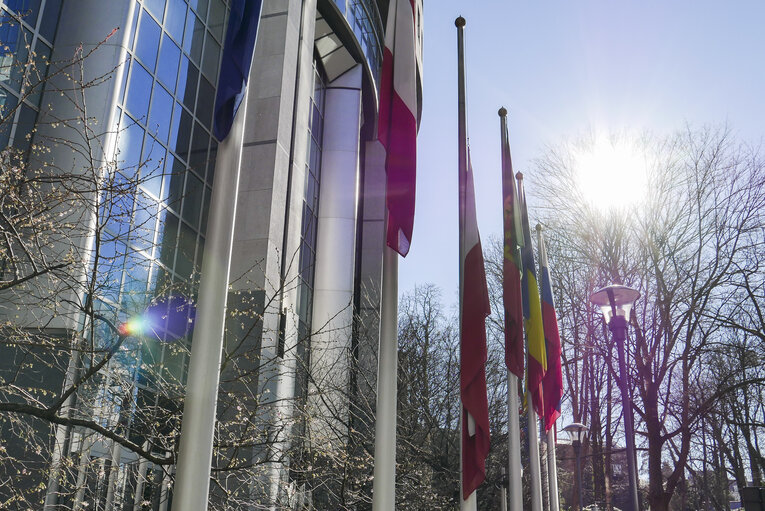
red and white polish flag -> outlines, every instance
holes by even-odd
[[[461,239],[460,255],[462,262],[461,331],[461,397],[463,412],[462,421],[462,473],[463,499],[469,497],[485,479],[485,462],[490,446],[488,407],[485,367],[487,359],[487,349],[485,319],[490,313],[490,308],[483,256],[477,222],[472,166],[468,154],[468,168],[460,173],[460,209],[462,234]]]
[[[387,176],[386,203],[388,212],[387,245],[404,257],[408,253],[412,237],[415,203],[417,115],[418,110],[415,17],[415,0],[390,0],[388,12],[382,70],[380,81],[380,110],[378,124],[378,137],[386,151],[386,172]]]

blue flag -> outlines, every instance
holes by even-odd
[[[262,0],[232,0],[224,45],[214,111],[214,134],[219,140],[223,140],[228,134],[244,94],[251,65],[261,11]]]

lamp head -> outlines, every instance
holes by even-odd
[[[620,316],[629,321],[631,309],[636,300],[640,297],[639,291],[629,287],[621,285],[609,285],[594,292],[590,297],[590,301],[595,305],[599,306],[606,322],[608,324],[614,316]]]
[[[584,424],[580,423],[572,423],[562,429],[568,434],[570,439],[572,443],[577,442],[580,444],[582,444],[587,435],[588,429]]]

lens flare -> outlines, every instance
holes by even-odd
[[[601,211],[606,212],[638,204],[645,199],[647,192],[647,167],[645,157],[635,146],[622,140],[614,140],[600,135],[589,147],[575,152],[578,185],[585,200]]]

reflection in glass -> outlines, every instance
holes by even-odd
[[[169,3],[167,11],[167,18],[164,24],[165,28],[172,37],[178,42],[182,42],[187,8],[186,3],[182,0],[169,0]]]
[[[173,104],[172,96],[161,85],[156,85],[154,90],[149,121],[147,127],[150,133],[154,133],[158,139],[167,144],[170,129]]]
[[[132,113],[134,117],[140,119],[145,123],[148,110],[152,84],[152,78],[148,71],[135,60],[132,65],[126,104],[127,109]]]
[[[157,55],[157,51],[159,47],[159,39],[161,34],[161,30],[159,26],[145,10],[142,10],[139,31],[136,42],[135,54],[145,63],[149,70],[153,71],[156,67]]]
[[[201,180],[192,173],[187,173],[186,188],[184,196],[182,218],[192,226],[196,228],[198,225],[202,202],[203,185]]]
[[[123,114],[123,122],[118,137],[118,148],[117,157],[118,165],[125,176],[132,176],[136,174],[140,163],[142,145],[144,132],[143,128],[139,125],[129,116]]]
[[[47,0],[46,3],[45,8],[39,29],[40,34],[48,40],[48,41],[53,42],[58,23],[62,0]]]
[[[162,41],[162,45],[159,57],[159,64],[157,70],[157,76],[160,81],[166,85],[169,90],[175,90],[175,84],[178,74],[178,69],[181,53],[180,48],[164,33]]]

